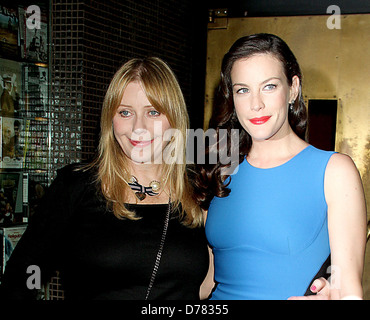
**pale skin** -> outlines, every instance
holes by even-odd
[[[234,63],[231,73],[234,103],[239,122],[252,138],[252,147],[247,157],[247,161],[252,165],[259,168],[270,168],[278,166],[288,161],[309,145],[299,138],[293,131],[288,122],[288,104],[298,98],[300,82],[297,76],[292,77],[292,86],[288,84],[283,68],[282,63],[271,54],[258,54],[245,59],[239,59]],[[324,189],[325,197],[328,207],[328,226],[332,266],[341,272],[332,274],[332,279],[336,278],[335,286],[331,288],[328,282],[322,278],[315,280],[310,290],[319,294],[309,297],[294,297],[290,299],[340,299],[350,296],[364,298],[361,283],[364,264],[364,256],[366,241],[366,211],[364,194],[361,180],[357,169],[351,158],[343,154],[336,153],[332,155],[327,165],[324,181]],[[262,117],[267,117],[267,121],[262,124],[252,123]],[[212,287],[212,282],[209,277],[208,287]]]

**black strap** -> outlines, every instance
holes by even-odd
[[[145,298],[145,300],[148,300],[151,290],[153,286],[160,263],[164,245],[168,227],[169,223],[169,219],[171,210],[171,197],[169,197],[168,208],[166,214],[163,231],[162,234],[159,248],[157,254],[153,270],[151,275],[150,282],[148,286]]]

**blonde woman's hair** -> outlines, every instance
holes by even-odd
[[[102,193],[116,217],[134,220],[138,219],[133,211],[128,210],[125,204],[128,195],[131,190],[127,183],[129,176],[128,158],[125,154],[116,140],[113,132],[112,121],[123,95],[124,91],[129,83],[136,81],[140,82],[149,101],[156,110],[166,116],[173,130],[171,139],[163,152],[164,156],[162,163],[162,175],[165,188],[171,192],[171,197],[174,201],[174,210],[180,209],[182,222],[186,225],[193,227],[200,226],[202,222],[202,214],[201,210],[194,200],[192,188],[187,175],[185,150],[186,140],[186,132],[189,126],[189,120],[185,102],[180,87],[174,74],[168,65],[156,56],[143,59],[132,59],[125,63],[115,74],[109,86],[104,99],[101,117],[101,130],[98,157],[92,165],[97,167],[97,180],[100,184]]]

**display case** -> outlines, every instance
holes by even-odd
[[[0,4],[0,134],[0,229],[4,230],[17,228],[23,230],[27,224],[29,218],[33,213],[51,180],[50,153],[51,138],[50,123],[50,82],[49,47],[48,1],[16,1]],[[3,241],[5,238],[5,230],[2,234]]]

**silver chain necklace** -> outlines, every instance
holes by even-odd
[[[149,284],[147,290],[145,298],[147,301],[154,283],[154,282],[160,263],[164,245],[168,227],[171,208],[171,196],[169,196],[168,208],[167,210],[162,234],[159,248],[157,254],[153,270],[151,276]]]

